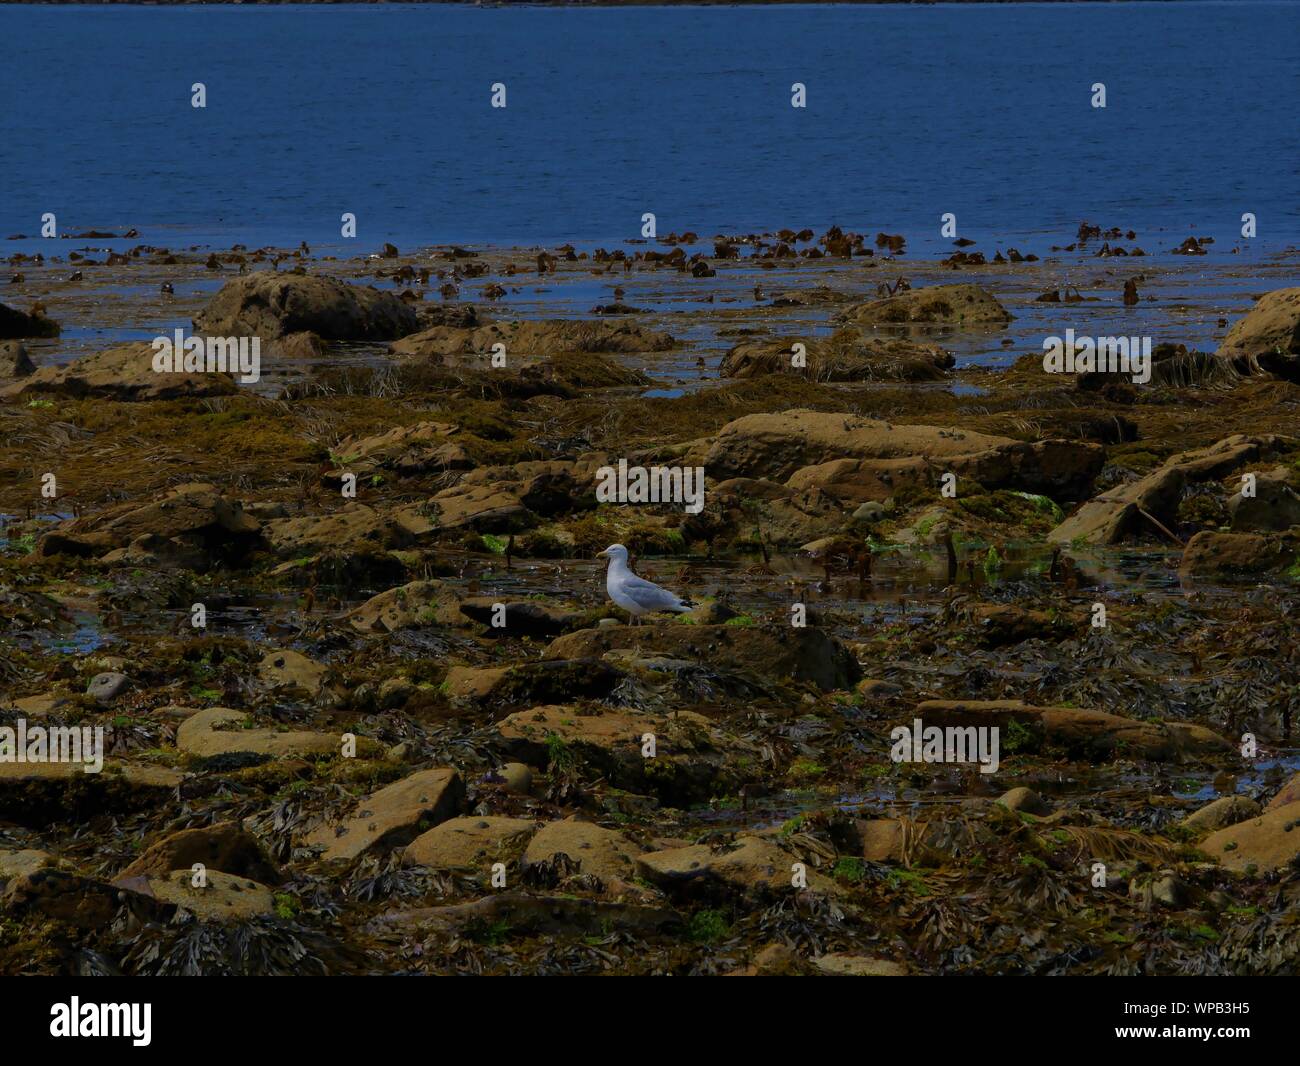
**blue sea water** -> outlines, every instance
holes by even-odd
[[[359,245],[611,243],[639,236],[643,212],[655,213],[659,232],[735,233],[805,227],[905,233],[913,254],[952,248],[939,234],[941,214],[953,212],[961,235],[1036,252],[1070,240],[1080,220],[1135,230],[1149,253],[1193,234],[1239,244],[1242,213],[1256,214],[1260,235],[1243,250],[1261,255],[1300,243],[1299,3],[1239,2],[617,8],[410,6],[0,7],[0,236],[38,233],[43,212],[55,212],[61,230],[136,228],[148,243],[339,244],[340,215],[356,213]],[[507,108],[490,107],[491,85],[506,84]],[[206,84],[207,108],[190,106],[194,82]],[[807,86],[807,108],[790,106],[795,81]],[[1090,106],[1095,82],[1106,85],[1107,107]]]

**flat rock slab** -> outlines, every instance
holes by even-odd
[[[372,848],[409,844],[418,834],[421,824],[436,825],[453,816],[463,803],[465,790],[461,775],[454,768],[435,768],[418,772],[385,787],[359,803],[347,817],[336,825],[323,825],[310,832],[302,841],[307,847],[322,847],[321,859],[328,861],[354,859]]]
[[[838,953],[821,956],[813,960],[813,964],[821,973],[831,976],[908,976],[910,972],[906,965],[895,961],[855,955]]]
[[[612,650],[634,649],[646,655],[698,661],[719,669],[751,674],[776,682],[806,682],[826,691],[851,688],[862,673],[856,659],[837,639],[816,628],[756,626],[662,624],[651,626],[615,626],[580,630],[555,639],[542,656],[549,660],[598,659]]]
[[[1163,761],[1175,760],[1181,756],[1223,753],[1233,750],[1231,743],[1204,727],[1192,724],[1142,722],[1094,710],[1063,707],[1038,707],[1018,701],[963,701],[931,700],[916,705],[912,719],[921,719],[923,727],[999,727],[1002,756],[1006,756],[1007,731],[1013,723],[1029,731],[1032,742],[1066,748],[1070,753],[1093,758],[1129,757]]]
[[[218,707],[198,711],[185,720],[177,730],[176,743],[178,750],[191,755],[206,757],[236,753],[245,753],[271,756],[338,755],[342,750],[342,735],[302,731],[281,731],[265,728],[241,728],[249,716],[247,712]]]
[[[799,891],[793,887],[794,865],[799,860],[771,841],[757,836],[741,836],[731,845],[718,848],[707,845],[695,845],[644,854],[637,861],[638,870],[646,879],[667,889],[680,888],[696,882],[711,883],[742,893],[778,894]],[[808,866],[806,873],[808,889],[837,894],[838,887]]]
[[[487,875],[492,864],[499,862],[508,863],[519,854],[525,841],[536,830],[536,822],[527,819],[470,816],[450,819],[417,837],[404,851],[403,864],[423,866],[441,870],[470,870]]]
[[[1241,872],[1253,867],[1262,872],[1286,868],[1300,858],[1300,801],[1266,811],[1258,817],[1248,819],[1211,834],[1197,845],[1198,850],[1230,870]]]
[[[595,875],[603,880],[614,879],[628,882],[636,875],[635,859],[642,851],[620,832],[571,818],[546,824],[531,839],[523,856],[524,867],[549,861],[562,853],[579,864],[579,873]]]
[[[184,908],[203,921],[237,921],[272,913],[274,909],[274,894],[269,887],[249,879],[211,870],[206,872],[206,887],[195,887],[194,874],[189,868],[132,880],[132,886],[159,901]]]
[[[0,882],[2,882],[47,868],[56,866],[58,862],[57,858],[49,852],[37,849],[28,849],[16,850],[0,849]]]

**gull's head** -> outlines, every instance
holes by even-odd
[[[598,554],[597,558],[606,558],[619,561],[626,563],[628,558],[628,552],[627,548],[620,544],[613,544]]]

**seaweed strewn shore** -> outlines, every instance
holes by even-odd
[[[1300,869],[1300,664],[1294,638],[1300,583],[1300,307],[1294,251],[1250,261],[1195,238],[1165,248],[1128,230],[1084,224],[1040,256],[962,245],[943,261],[910,261],[901,235],[790,230],[590,247],[397,249],[343,258],[298,248],[165,249],[139,234],[94,233],[10,257],[0,319],[0,728],[102,727],[106,762],[97,775],[73,763],[0,762],[0,973],[1082,973],[1294,974]],[[1149,375],[1045,372],[1042,340],[1067,329],[1154,338]],[[150,339],[180,326],[201,337],[259,338],[261,373],[156,372]],[[600,550],[626,544],[640,574],[694,599],[693,611],[634,626],[606,597]],[[703,469],[702,507],[600,500],[601,470]],[[953,760],[896,734],[917,724],[946,731],[997,730],[997,758]]]

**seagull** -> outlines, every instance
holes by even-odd
[[[615,544],[598,553],[598,557],[609,559],[606,586],[608,595],[615,604],[629,612],[634,625],[643,614],[658,611],[689,612],[693,605],[675,594],[632,573],[628,565],[628,549],[620,544]]]

